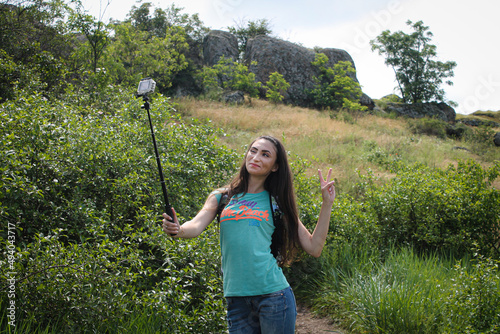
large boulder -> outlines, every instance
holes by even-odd
[[[314,73],[314,67],[310,64],[314,59],[314,52],[298,45],[290,42],[262,35],[249,40],[247,46],[245,53],[245,60],[249,67],[250,72],[254,73],[257,80],[265,84],[269,79],[270,74],[274,72],[279,72],[290,85],[289,89],[284,95],[283,102],[299,105],[305,105],[307,100],[306,90],[313,88],[312,77]]]
[[[329,61],[327,64],[328,67],[332,67],[337,63],[340,61],[347,61],[351,62],[353,68],[356,69],[353,58],[349,55],[349,53],[344,50],[335,48],[325,48],[317,50],[318,53],[323,53],[328,57]],[[349,76],[354,80],[359,83],[355,74],[349,74]]]
[[[315,68],[311,63],[315,58],[315,51],[293,43],[268,36],[261,35],[249,40],[247,46],[245,53],[245,61],[249,66],[249,71],[256,75],[256,80],[265,84],[268,80],[271,73],[276,72],[280,73],[290,85],[290,87],[284,96],[284,102],[302,106],[307,106],[309,103],[306,92],[314,87],[313,77],[317,75]],[[339,61],[350,61],[354,65],[354,61],[346,51],[338,49],[328,48],[317,51],[324,53],[329,59],[328,66],[332,67]],[[364,94],[363,99],[363,105],[373,106],[373,100]],[[356,76],[353,74],[353,79],[357,81]],[[256,61],[256,65],[251,63]]]
[[[239,105],[244,103],[245,99],[244,93],[241,91],[231,91],[224,93],[220,99],[226,103]]]
[[[496,127],[500,127],[500,124],[496,122],[487,120],[483,120],[478,118],[463,118],[457,121],[458,122],[463,123],[463,124],[475,127],[483,126]]]
[[[456,113],[454,109],[445,103],[429,102],[431,103],[416,103],[412,104],[398,103],[387,103],[386,111],[390,112],[394,112],[399,115],[408,117],[413,118],[434,117],[442,120],[447,122],[454,123],[456,118]]]
[[[235,61],[239,58],[238,42],[236,37],[232,34],[228,32],[219,30],[211,30],[205,37],[203,41],[203,52],[204,64],[207,66],[212,66],[218,63],[219,59],[223,56],[230,58]]]
[[[494,137],[494,143],[496,146],[500,146],[500,132],[497,132]]]

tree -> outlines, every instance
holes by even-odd
[[[277,72],[270,73],[270,75],[265,87],[267,91],[266,92],[266,97],[274,103],[276,104],[281,101],[282,101],[284,97],[282,93],[287,91],[290,86],[290,84],[284,79],[283,75]]]
[[[240,55],[242,58],[245,52],[248,40],[257,36],[262,35],[267,35],[271,34],[272,30],[270,28],[268,19],[262,19],[260,20],[244,22],[237,23],[235,27],[228,27],[229,32],[233,34],[237,37],[239,48]]]
[[[360,86],[351,76],[356,72],[350,61],[340,61],[332,67],[327,67],[328,57],[323,53],[316,53],[315,60],[311,63],[320,71],[318,76],[313,77],[316,86],[308,92],[314,106],[320,108],[330,108],[334,110],[342,108],[359,110],[363,109],[358,102],[362,94]]]
[[[57,0],[43,1],[33,1],[29,0],[19,1],[8,0],[0,3],[0,99],[13,99],[16,89],[24,89],[28,91],[41,91],[46,98],[62,92],[66,83],[65,77],[66,73],[66,60],[71,51],[71,46],[65,33],[64,18],[69,8],[62,2]]]
[[[106,47],[109,43],[109,34],[107,26],[102,20],[97,20],[92,16],[87,14],[79,7],[74,15],[73,14],[70,20],[70,26],[72,27],[84,35],[90,48],[91,62],[91,70],[95,73],[97,72],[98,64],[103,54]]]
[[[164,38],[167,27],[178,26],[183,27],[185,32],[188,37],[188,41],[191,40],[201,43],[209,29],[205,27],[199,18],[198,14],[189,15],[180,13],[184,8],[178,8],[173,4],[165,10],[160,8],[155,8],[152,16],[150,12],[153,7],[152,3],[146,2],[147,3],[142,3],[140,7],[133,6],[129,14],[131,24],[142,31],[146,31],[158,37]]]
[[[371,41],[372,51],[378,50],[379,54],[386,56],[385,63],[394,69],[399,90],[405,103],[414,103],[435,101],[443,101],[445,94],[444,90],[440,88],[444,80],[454,76],[453,70],[456,66],[456,62],[450,61],[444,62],[433,60],[436,56],[436,46],[429,43],[433,34],[429,31],[429,27],[425,26],[422,21],[414,23],[408,19],[407,24],[415,31],[411,34],[407,34],[401,31],[392,33],[388,30],[384,31],[376,39]],[[449,80],[444,83],[450,85],[454,84]]]
[[[21,1],[8,0],[0,2],[0,47],[13,57],[14,62],[20,61],[26,64],[33,61],[32,57],[41,52],[50,52],[57,58],[65,56],[69,51],[69,44],[64,34],[65,30],[64,19],[67,12],[68,8],[64,3],[58,0],[42,1],[25,0]]]
[[[201,83],[206,94],[213,94],[215,90],[215,96],[225,90],[239,90],[245,92],[251,97],[258,97],[261,83],[256,81],[255,74],[248,71],[248,67],[243,64],[234,61],[230,58],[225,58],[223,55],[213,67],[205,67],[198,73]]]
[[[167,27],[163,38],[149,34],[148,32],[140,30],[132,26],[130,22],[125,22],[115,26],[115,40],[107,50],[105,64],[107,70],[122,84],[126,86],[135,86],[143,77],[150,76],[155,78],[159,92],[163,93],[171,86],[173,77],[180,71],[187,67],[187,61],[184,53],[188,46],[186,42],[186,36],[183,28],[178,26]]]
[[[155,38],[164,39],[168,37],[167,32],[171,32],[175,30],[182,31],[182,37],[185,42],[183,46],[175,51],[180,53],[176,58],[184,57],[187,65],[175,72],[168,78],[169,82],[169,86],[163,86],[162,93],[167,94],[173,93],[179,86],[189,90],[197,91],[198,89],[194,81],[195,72],[201,67],[194,59],[201,59],[202,55],[202,41],[209,29],[204,26],[197,14],[192,15],[181,13],[182,8],[178,8],[173,4],[166,9],[158,8],[154,8],[152,4],[148,3],[142,3],[140,7],[133,6],[129,14],[130,19],[125,21],[140,31],[148,33],[149,38]],[[174,52],[174,50],[170,50],[167,52]]]

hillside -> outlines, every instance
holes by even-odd
[[[496,252],[499,210],[500,193],[489,185],[500,173],[497,148],[480,140],[479,135],[459,141],[433,135],[416,134],[417,122],[383,114],[377,115],[321,112],[316,110],[270,104],[256,99],[242,107],[189,98],[172,100],[156,95],[152,100],[151,111],[171,200],[182,222],[196,214],[210,191],[224,183],[236,168],[244,146],[259,134],[269,133],[283,139],[290,153],[301,219],[307,228],[313,228],[317,219],[318,205],[316,168],[334,167],[338,193],[331,219],[331,232],[321,258],[306,257],[286,271],[298,300],[311,311],[318,312],[344,329],[357,320],[360,332],[370,332],[381,324],[370,324],[401,308],[399,304],[384,310],[381,318],[351,308],[360,302],[372,282],[418,298],[403,318],[395,314],[388,326],[398,325],[398,319],[404,319],[400,332],[412,332],[406,324],[446,329],[447,323],[425,319],[447,319],[455,304],[463,310],[467,305],[448,303],[453,282],[461,275],[450,270],[453,263],[428,261],[406,253],[399,254],[386,247],[394,240],[426,252],[435,250],[468,252],[479,244],[488,255]],[[21,92],[17,99],[2,104],[1,150],[4,162],[0,210],[9,228],[0,238],[9,266],[1,266],[2,290],[15,289],[15,307],[24,312],[15,317],[20,329],[14,333],[106,332],[115,333],[126,331],[133,333],[173,332],[220,333],[226,328],[217,225],[212,225],[197,238],[174,241],[167,238],[160,227],[158,214],[163,210],[147,119],[140,107],[140,101],[122,93],[113,113],[79,103],[74,93],[63,100],[51,101],[40,95]],[[406,283],[408,274],[421,283],[428,282],[428,295],[411,289],[420,285]],[[14,295],[2,294],[0,310],[5,318]],[[403,299],[389,291],[380,291],[371,301],[395,296],[393,303]],[[479,291],[464,280],[464,292]],[[423,280],[420,269],[423,263],[430,267]],[[439,127],[442,123],[423,120],[421,124]],[[391,181],[381,186],[374,174]],[[433,302],[423,313],[417,306]],[[402,282],[404,286],[389,285],[386,279],[392,282]],[[0,327],[5,332],[11,325],[4,322]],[[357,281],[357,277],[369,277],[366,282]],[[458,168],[436,169],[451,164]],[[415,226],[423,232],[419,235],[413,233]],[[492,289],[491,300],[500,294]],[[401,274],[393,280],[387,273]],[[483,171],[480,164],[493,167]]]
[[[485,166],[489,165],[500,156],[500,150],[492,145],[483,145],[473,140],[456,140],[412,133],[409,124],[413,121],[386,115],[337,113],[334,119],[329,116],[327,112],[293,106],[277,105],[261,100],[252,100],[251,104],[239,105],[228,105],[218,102],[188,98],[175,100],[178,105],[177,109],[185,117],[193,117],[201,120],[208,119],[217,127],[222,128],[227,135],[220,139],[220,143],[239,151],[256,136],[263,134],[271,134],[283,139],[292,156],[297,155],[313,162],[314,168],[333,167],[339,189],[350,193],[354,191],[355,184],[358,180],[357,171],[373,170],[381,177],[390,176],[387,171],[387,163],[396,160],[401,160],[408,163],[421,163],[442,168],[462,160],[474,159]],[[500,187],[498,180],[495,187]]]

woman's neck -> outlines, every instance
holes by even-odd
[[[251,176],[249,180],[248,185],[247,193],[257,193],[261,192],[265,190],[265,185],[264,187],[265,182],[265,178],[256,178]]]

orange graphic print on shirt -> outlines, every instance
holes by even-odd
[[[256,206],[257,202],[244,200],[232,199],[231,201],[221,213],[221,220],[229,221],[230,220],[249,220],[249,226],[260,226],[260,222],[269,220],[269,214],[268,210],[260,210]]]

